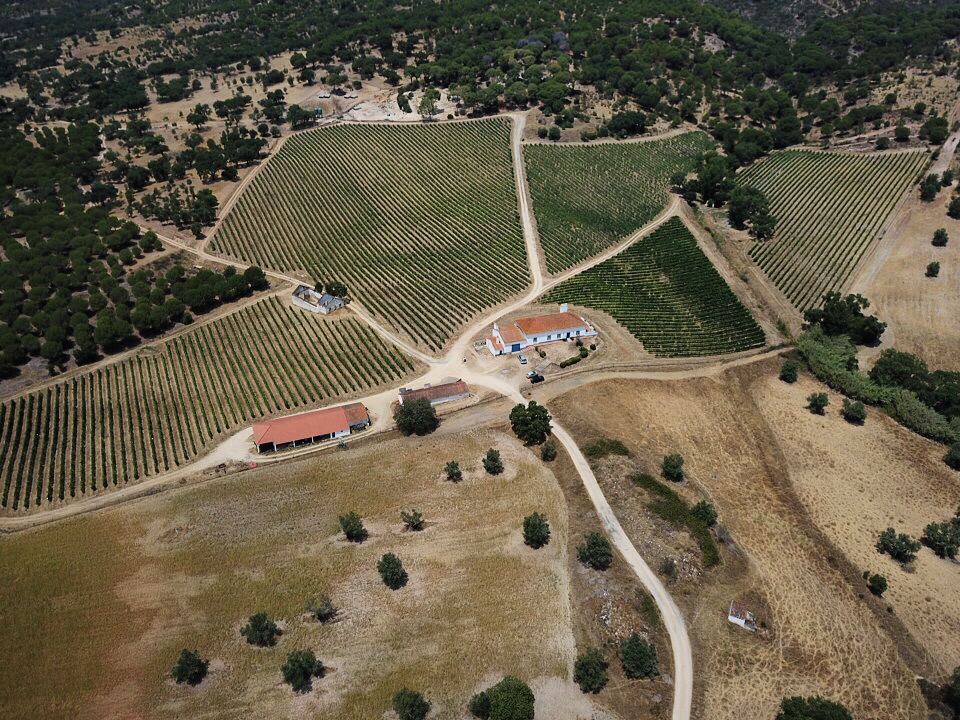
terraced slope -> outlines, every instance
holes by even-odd
[[[657,141],[579,146],[532,144],[524,148],[527,176],[548,272],[557,273],[595,255],[629,235],[656,216],[667,203],[670,177],[676,173],[686,173],[693,169],[696,157],[714,144],[708,136],[699,132],[692,132]]]
[[[339,125],[292,136],[258,174],[225,219],[212,244],[214,251],[286,273],[304,272],[311,280],[342,280],[362,306],[427,350],[436,351],[472,316],[523,289],[530,282],[513,178],[509,121],[486,121],[423,126]]]
[[[569,302],[605,311],[633,334],[649,352],[662,357],[680,357],[724,354],[764,346],[764,332],[730,289],[698,246],[695,239],[679,218],[671,218],[653,233],[635,243],[617,255],[556,286],[541,300],[548,303]]]
[[[70,500],[171,470],[192,461],[226,435],[258,419],[333,402],[399,380],[415,368],[409,359],[379,338],[365,324],[349,316],[318,318],[273,295],[223,318],[146,347],[133,356],[0,404],[0,472],[3,508],[18,510]]]
[[[842,289],[860,259],[874,241],[900,199],[922,172],[929,156],[922,152],[906,152],[859,154],[789,150],[775,153],[741,173],[738,181],[761,189],[769,199],[772,212],[779,222],[773,240],[753,244],[750,255],[798,309],[804,310],[819,303],[826,291]]]

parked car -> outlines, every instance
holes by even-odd
[[[531,370],[526,373],[526,377],[529,379],[534,377],[539,374],[536,370]]]
[[[536,374],[530,378],[530,380],[532,384],[536,384],[544,381],[544,376],[538,373]]]
[[[528,361],[527,357],[523,354],[518,354],[518,359],[521,365],[525,365]]]

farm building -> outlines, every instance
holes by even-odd
[[[728,613],[728,621],[752,632],[756,630],[755,615],[744,605],[737,601],[732,601]]]
[[[299,285],[293,293],[292,298],[293,304],[314,313],[329,314],[345,306],[345,301],[341,298],[325,293],[321,293],[304,285]]]
[[[300,444],[310,443],[349,436],[354,430],[362,430],[369,426],[370,420],[366,408],[360,403],[354,403],[253,424],[254,441],[259,452],[281,449],[287,447],[296,447]]]
[[[519,318],[511,326],[501,327],[494,322],[492,335],[486,339],[487,348],[495,356],[510,353],[518,353],[535,346],[557,341],[597,336],[598,332],[588,321],[569,311],[566,303],[560,305],[560,312],[542,316]]]
[[[420,389],[414,389],[400,388],[398,401],[402,404],[407,401],[414,401],[427,398],[433,406],[469,397],[470,391],[466,383],[461,380],[454,381],[433,386],[427,385]]]

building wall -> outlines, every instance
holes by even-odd
[[[293,304],[301,308],[309,311],[313,313],[318,313],[322,310],[317,306],[305,301],[297,296],[291,296],[292,298]]]

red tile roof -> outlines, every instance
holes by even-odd
[[[520,318],[516,320],[516,324],[526,336],[530,336],[586,326],[585,321],[578,316],[570,312],[562,312],[543,316]]]
[[[363,422],[369,422],[369,417],[365,408],[361,403],[354,403],[349,405],[333,407],[259,423],[253,425],[254,439],[256,444],[275,443],[279,445],[347,430],[353,425]]]
[[[499,332],[505,344],[521,343],[526,339],[520,329],[512,325],[505,327],[499,327]]]
[[[403,401],[414,401],[425,398],[433,402],[444,399],[469,394],[469,389],[466,383],[461,380],[457,381],[415,390],[401,389],[399,393]]]
[[[733,601],[730,606],[728,615],[746,621],[752,620],[753,615],[745,605],[737,601]]]

